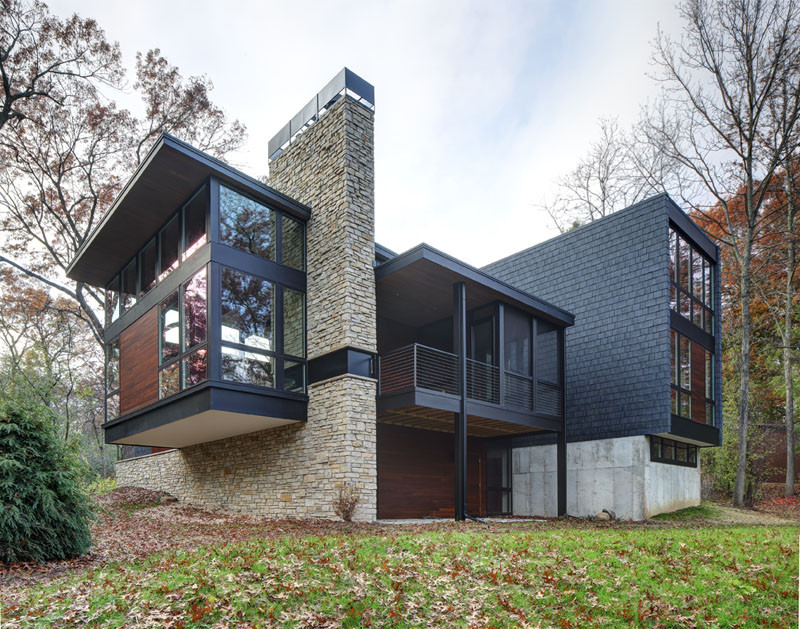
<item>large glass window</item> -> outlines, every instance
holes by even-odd
[[[220,241],[225,244],[267,259],[275,260],[275,223],[274,212],[266,206],[235,191],[224,186],[220,186],[219,196],[220,202],[219,214],[220,218]]]
[[[250,346],[262,350],[273,351],[273,285],[266,280],[231,269],[222,267],[222,289],[221,308],[222,322],[221,335],[222,341]]]
[[[182,260],[186,260],[205,243],[207,242],[206,225],[207,205],[207,193],[205,188],[201,188],[183,209],[184,219],[184,232]]]
[[[531,376],[531,331],[532,325],[530,316],[513,308],[505,306],[504,311],[504,358],[506,371],[525,376]]]
[[[305,270],[304,266],[305,254],[305,246],[304,226],[301,222],[284,215],[282,215],[282,264],[301,271]]]
[[[682,316],[710,334],[713,334],[714,305],[713,300],[713,275],[714,265],[675,231],[670,227],[669,236],[669,253],[670,307]]]

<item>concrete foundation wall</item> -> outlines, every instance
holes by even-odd
[[[640,520],[660,513],[700,504],[700,469],[650,462],[648,437],[643,436],[567,443],[567,514],[582,517],[596,514],[604,509],[613,510],[618,518]],[[513,513],[519,515],[556,517],[557,513],[556,445],[542,445],[514,448],[512,455]]]

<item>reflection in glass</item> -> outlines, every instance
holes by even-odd
[[[531,317],[511,307],[504,307],[504,352],[505,370],[521,375],[531,376],[530,352],[531,342]]]
[[[703,275],[702,258],[696,251],[692,250],[691,254],[692,272],[692,292],[697,299],[702,300],[703,296]]]
[[[302,393],[305,392],[305,364],[294,362],[287,360],[284,363],[284,390]]]
[[[677,343],[677,335],[674,330],[670,330],[671,368],[671,384],[677,386],[678,382],[677,356],[678,352]]]
[[[178,292],[174,292],[161,303],[160,312],[161,352],[161,362],[164,362],[178,355],[180,351],[180,315],[178,305]]]
[[[179,218],[176,214],[161,231],[159,236],[160,258],[160,265],[159,282],[166,277],[178,266],[180,233],[179,230]]]
[[[220,186],[220,239],[222,243],[267,259],[274,260],[275,225],[274,214],[268,207],[237,192],[224,186]]]
[[[119,276],[116,276],[109,285],[106,291],[105,307],[106,317],[106,325],[108,326],[119,318],[120,314],[120,302],[119,298],[120,280]]]
[[[688,244],[684,240],[679,238],[679,284],[684,291],[689,292],[690,288],[689,283],[690,261],[690,250]]]
[[[183,368],[184,374],[184,387],[189,387],[197,384],[207,379],[207,350],[203,348],[190,354],[184,358],[184,364]]]
[[[680,387],[688,391],[691,391],[691,347],[689,339],[681,336],[680,339]]]
[[[264,350],[273,350],[272,284],[265,280],[231,269],[223,267],[221,277],[222,284],[221,309],[222,322],[221,329],[221,340],[245,345]]]
[[[176,393],[180,390],[180,361],[177,361],[159,370],[159,398],[162,399]]]
[[[301,271],[304,271],[304,227],[301,222],[284,215],[282,215],[282,264]]]
[[[676,243],[677,234],[671,228],[669,231],[669,278],[673,281],[677,282],[678,279],[676,274],[675,263],[677,250]]]
[[[107,372],[106,389],[109,392],[119,389],[119,376],[120,354],[119,338],[108,344]]]
[[[207,272],[205,267],[196,273],[184,288],[184,348],[188,349],[206,341],[207,319]]]
[[[274,387],[274,361],[273,357],[262,354],[229,347],[221,346],[221,358],[222,378],[226,380],[269,387]]]
[[[207,197],[205,187],[198,192],[184,208],[184,252],[182,258],[184,261],[189,257],[207,241],[206,229]]]
[[[156,265],[157,261],[156,242],[155,237],[143,248],[140,254],[140,296],[146,293],[156,284]]]
[[[121,275],[120,311],[125,312],[134,304],[137,293],[136,260],[134,259],[124,268]]]
[[[304,342],[305,338],[304,329],[304,294],[285,287],[283,291],[284,299],[284,307],[283,311],[284,323],[284,353],[294,356],[303,357],[305,351]]]

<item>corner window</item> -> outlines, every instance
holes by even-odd
[[[714,311],[713,294],[713,278],[714,264],[705,257],[683,237],[670,227],[669,234],[669,269],[670,291],[670,308],[709,334],[713,334]]]
[[[135,257],[123,270],[121,274],[120,305],[120,312],[123,313],[129,309],[135,302],[137,295],[137,263]]]
[[[108,326],[119,318],[120,314],[120,278],[117,274],[106,288],[105,303],[105,314],[106,326]]]
[[[697,446],[653,435],[650,438],[650,458],[652,462],[664,463],[689,467],[697,467]]]
[[[219,191],[220,241],[225,244],[266,259],[275,260],[275,220],[273,211],[266,206],[231,189],[221,185]]]
[[[671,414],[714,426],[715,411],[714,398],[714,366],[713,353],[674,330],[670,330],[670,356]]]

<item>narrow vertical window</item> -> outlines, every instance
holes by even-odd
[[[167,277],[172,271],[176,269],[179,263],[180,231],[179,216],[175,215],[161,231],[159,235],[160,263],[159,282]]]
[[[161,362],[163,363],[177,356],[180,352],[180,321],[179,300],[177,291],[168,296],[161,304],[160,309],[161,358]]]
[[[198,271],[185,286],[183,303],[184,311],[184,351],[205,342],[207,327],[207,272],[205,267]]]
[[[156,269],[157,259],[156,239],[154,238],[143,248],[139,255],[140,281],[140,295],[144,295],[155,286],[157,277]]]
[[[301,222],[284,215],[282,218],[282,264],[301,271],[304,271],[305,247],[304,226]]]
[[[106,290],[105,308],[106,322],[106,326],[108,326],[119,318],[120,314],[120,278],[117,274],[108,286]]]
[[[107,345],[106,362],[106,421],[109,421],[119,416],[120,371],[120,350],[119,339],[115,339]]]
[[[206,226],[207,206],[207,198],[206,189],[202,188],[183,208],[184,224],[184,233],[183,244],[184,248],[182,260],[186,260],[203,245],[207,242]]]
[[[120,303],[120,311],[124,312],[134,305],[137,295],[137,268],[136,257],[123,269],[121,276]]]

